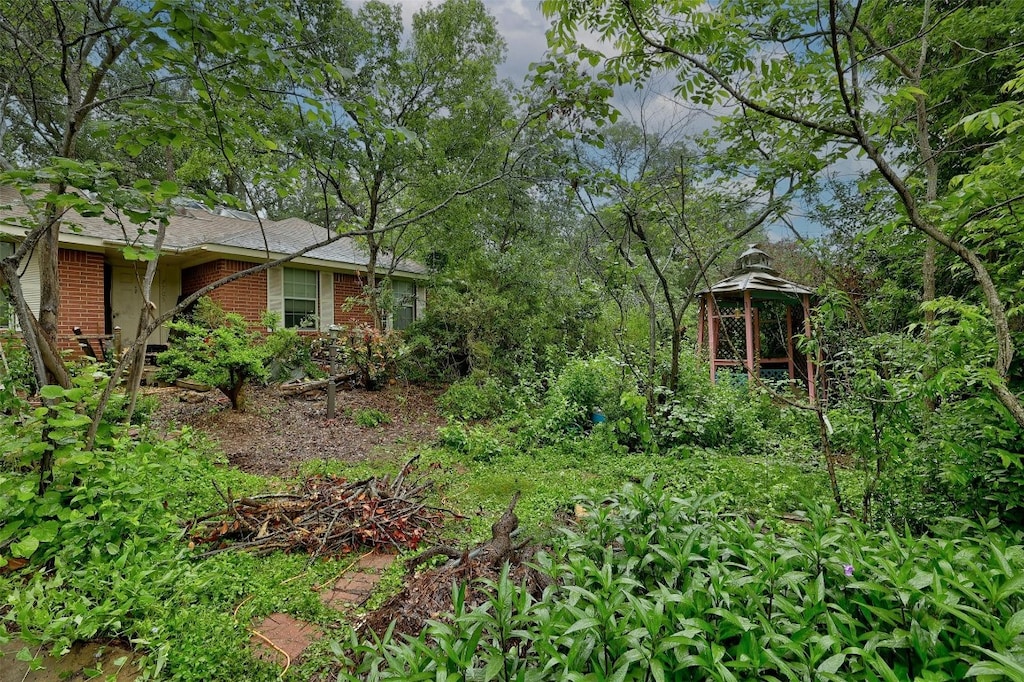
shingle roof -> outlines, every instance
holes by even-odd
[[[759,291],[777,292],[796,295],[813,294],[813,290],[766,272],[744,272],[732,276],[716,283],[708,289],[704,289],[696,293],[701,294],[711,293],[718,294],[736,293],[748,290]]]
[[[247,219],[237,216],[246,214],[238,211],[215,213],[190,202],[187,206],[180,205],[170,217],[164,239],[164,251],[183,253],[203,247],[209,252],[216,252],[218,246],[264,252],[269,248],[272,255],[286,255],[329,238],[330,230],[299,218],[290,218],[278,221]],[[69,235],[73,233],[116,244],[125,244],[125,233],[132,239],[136,239],[138,227],[108,211],[106,218],[114,220],[114,225],[102,217],[85,217],[75,214],[67,216],[61,232]],[[367,253],[351,237],[343,237],[335,242],[308,252],[305,257],[345,266],[365,267],[368,263]],[[22,218],[28,216],[28,209],[16,189],[0,185],[0,221],[6,218]],[[397,272],[409,274],[426,274],[426,269],[420,264],[406,261],[396,268]],[[390,264],[390,256],[384,253],[378,260],[378,267],[387,268]],[[153,244],[153,235],[143,234],[141,242]],[[72,225],[78,225],[81,230],[75,231]],[[0,222],[0,233],[4,225]]]
[[[782,278],[772,266],[771,258],[754,244],[750,244],[746,250],[738,257],[731,276],[716,283],[709,288],[702,289],[696,295],[711,294],[729,294],[749,291],[775,292],[792,295],[814,294],[813,290]]]

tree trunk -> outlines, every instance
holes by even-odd
[[[921,93],[915,95],[915,107],[918,151],[926,172],[925,203],[936,201],[938,186],[938,165],[930,140],[930,125],[925,95]],[[926,239],[925,248],[922,261],[922,303],[930,303],[936,299],[936,275],[937,243],[931,239]],[[919,89],[926,64],[929,47],[927,28],[929,20],[930,0],[924,2],[919,59],[910,84]],[[936,318],[934,310],[926,309],[924,313],[924,339],[927,345],[930,341],[932,328]],[[928,413],[935,410],[937,402],[934,396],[925,394],[924,401]],[[931,367],[926,367],[924,372],[925,380],[930,378],[935,374]]]
[[[39,266],[40,303],[38,320],[40,331],[51,343],[56,344],[58,337],[58,319],[60,291],[58,273],[58,247],[59,222],[55,221],[46,229],[46,233],[38,243],[36,250]]]

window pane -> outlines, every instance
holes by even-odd
[[[315,328],[315,318],[317,314],[318,292],[318,275],[317,271],[285,268],[283,278],[284,316],[284,327],[289,328]]]
[[[393,328],[397,330],[403,330],[409,327],[415,319],[416,305],[416,292],[414,283],[402,281],[392,281],[392,288],[394,304],[393,315]]]
[[[285,304],[284,324],[286,328],[291,328],[300,327],[311,328],[315,326],[316,306],[316,302],[296,299],[285,299]]]
[[[284,271],[284,298],[299,298],[303,299],[316,300],[317,296],[317,272],[308,270],[302,270],[286,268]]]

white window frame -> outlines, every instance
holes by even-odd
[[[415,281],[403,280],[392,280],[391,284],[392,294],[392,311],[390,323],[391,330],[402,331],[418,319],[419,315],[419,300],[417,283]],[[401,327],[397,325],[398,314],[399,309],[411,309],[411,317],[408,323]],[[402,296],[403,303],[399,301],[397,286],[410,287]]]
[[[304,330],[316,330],[318,326],[317,322],[320,316],[320,277],[317,271],[298,268],[283,268],[282,279],[282,323],[285,328]],[[289,324],[288,313],[288,301],[304,301],[313,303],[313,312],[306,314],[304,318],[313,318],[313,325],[303,326],[299,324]],[[316,288],[313,297],[297,296],[288,296],[288,281],[290,273],[303,273],[304,278],[311,279]],[[309,281],[301,283],[305,286],[309,285]]]

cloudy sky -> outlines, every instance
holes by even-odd
[[[543,58],[546,48],[545,34],[550,22],[542,15],[537,0],[484,0],[485,4],[497,20],[499,28],[508,45],[507,60],[499,75],[508,78],[519,84],[527,72],[530,63],[539,61]]]

